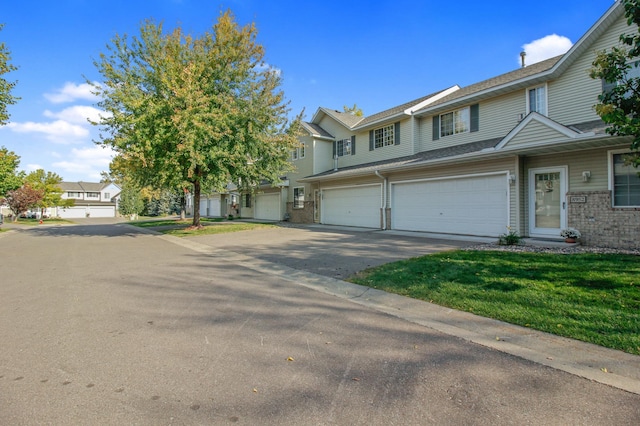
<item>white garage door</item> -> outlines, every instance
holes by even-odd
[[[58,216],[65,219],[80,218],[85,218],[87,211],[86,207],[69,207],[65,208],[58,208]]]
[[[326,224],[352,226],[374,228],[381,228],[380,210],[381,212],[381,185],[368,185],[357,187],[324,189],[322,192],[321,211],[321,223]]]
[[[76,207],[58,208],[58,215],[62,218],[68,219],[79,218],[96,218],[115,217],[115,206],[74,206]]]
[[[115,217],[115,208],[111,206],[90,206],[88,211],[89,213],[89,217],[94,218],[98,218]]]
[[[469,177],[392,184],[392,229],[485,236],[496,236],[505,233],[508,222],[508,186],[506,174]]]
[[[280,221],[282,218],[280,204],[280,193],[267,193],[265,194],[257,194],[255,202],[255,212],[254,217],[255,219],[272,220]]]
[[[221,216],[221,211],[220,196],[213,196],[209,197],[202,197],[200,201],[200,216],[208,216],[217,217]]]

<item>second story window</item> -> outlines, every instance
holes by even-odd
[[[470,115],[469,108],[468,107],[448,113],[440,115],[440,136],[442,137],[455,134],[468,132],[470,127]]]
[[[87,192],[86,194],[86,198],[89,199],[99,199],[100,197],[100,193],[98,192]]]
[[[380,148],[391,145],[394,145],[395,141],[394,136],[394,125],[390,125],[374,130],[374,144],[375,148]]]
[[[83,195],[79,192],[74,192],[70,191],[68,192],[67,193],[67,197],[70,198],[81,198],[82,196]]]
[[[302,159],[305,158],[305,145],[303,142],[299,147],[292,151],[292,160]]]
[[[546,89],[544,85],[539,87],[533,88],[527,90],[527,112],[537,112],[542,115],[547,115],[547,104]]]
[[[339,156],[351,155],[352,148],[351,145],[351,139],[344,139],[336,142],[337,145],[336,150],[336,155]]]

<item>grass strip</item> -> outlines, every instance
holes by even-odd
[[[579,254],[519,253],[499,251],[472,251],[461,250],[435,254],[392,263],[366,270],[348,280],[355,283],[465,311],[491,318],[640,355],[640,257],[631,255],[583,253]]]

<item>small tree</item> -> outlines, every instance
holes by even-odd
[[[74,205],[74,200],[72,199],[63,200],[62,197],[63,191],[59,186],[62,181],[62,177],[53,172],[46,172],[42,169],[39,169],[30,173],[26,176],[25,181],[30,184],[33,189],[42,190],[43,194],[42,198],[38,204],[41,212],[41,217],[44,216],[44,212],[46,208],[57,206],[66,207]]]
[[[640,0],[622,0],[628,25],[633,27],[633,32],[629,34],[625,33],[620,35],[621,46],[615,47],[608,51],[598,52],[590,71],[590,76],[595,79],[601,79],[605,82],[603,92],[599,97],[599,103],[595,106],[595,110],[605,123],[609,125],[607,132],[612,135],[632,136],[631,150],[636,152],[630,156],[630,160],[637,168],[640,164],[640,112],[640,34],[637,29],[640,24]]]
[[[32,188],[30,184],[26,183],[24,185],[17,189],[8,192],[5,201],[15,214],[14,221],[17,221],[19,215],[32,208],[37,207],[39,202],[41,202],[45,190],[39,190]]]
[[[0,199],[6,196],[7,192],[18,188],[23,184],[24,178],[24,173],[17,171],[20,161],[20,157],[3,146],[4,147],[0,147]]]
[[[361,108],[357,107],[357,104],[354,104],[353,107],[343,106],[343,110],[345,113],[349,113],[358,117],[362,117],[363,116],[363,112]]]
[[[135,215],[139,215],[143,211],[144,207],[144,201],[140,193],[139,189],[133,186],[125,186],[122,190],[120,194],[119,211],[122,215],[126,216]]]

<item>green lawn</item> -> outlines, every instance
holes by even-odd
[[[6,223],[10,223],[20,225],[26,225],[33,226],[40,225],[40,219],[30,218],[18,218],[17,222],[10,222],[5,219]],[[71,224],[72,222],[68,220],[56,218],[46,218],[42,220],[43,224],[49,224],[47,225],[56,224]]]
[[[191,229],[192,220],[177,220],[173,219],[144,221],[140,222],[130,222],[129,224],[146,228],[150,228],[162,233],[181,237],[235,232],[251,230],[263,228],[273,228],[278,226],[266,223],[229,221],[221,218],[215,219],[208,219],[200,219],[203,227],[199,229]]]
[[[640,355],[640,257],[631,255],[582,253],[575,254],[521,253],[497,251],[452,251],[396,262],[367,270],[351,278],[352,282],[492,318]]]

